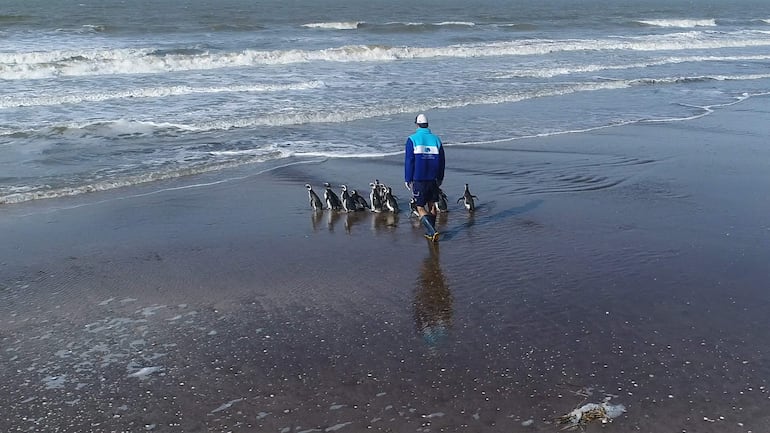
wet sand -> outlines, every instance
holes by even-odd
[[[770,337],[767,325],[770,273],[769,124],[768,98],[755,98],[692,121],[634,125],[470,148],[449,146],[446,189],[451,209],[438,220],[444,239],[433,248],[405,210],[397,214],[311,212],[303,184],[330,182],[364,190],[375,177],[392,186],[406,209],[408,192],[401,185],[401,158],[304,161],[256,174],[253,167],[170,182],[0,208],[0,408],[0,431],[93,432],[237,432],[386,431],[507,432],[558,431],[553,419],[587,402],[621,404],[628,410],[605,427],[589,424],[587,431],[694,432],[770,432]],[[479,198],[479,209],[471,215],[456,203],[466,182]]]

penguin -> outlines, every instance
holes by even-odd
[[[409,203],[410,209],[410,216],[414,216],[419,217],[420,215],[418,209],[417,210],[416,200],[415,198],[411,198]]]
[[[475,211],[475,204],[474,199],[477,199],[477,197],[471,194],[469,190],[469,186],[466,182],[464,193],[462,197],[458,199],[457,203],[463,202],[465,208],[471,212]]]
[[[375,179],[373,188],[376,189],[378,195],[380,200],[380,202],[384,204],[386,200],[387,186],[379,181],[378,179]]]
[[[399,209],[397,199],[397,197],[392,194],[392,187],[387,187],[385,199],[385,208],[394,213],[398,213]]]
[[[319,211],[323,209],[323,204],[321,200],[317,194],[313,191],[312,187],[309,183],[305,185],[308,191],[309,200],[311,208],[315,211]]]
[[[342,191],[340,197],[342,208],[345,212],[352,212],[356,210],[356,205],[350,194],[347,189],[347,185],[341,185]]]
[[[444,212],[448,212],[448,198],[447,196],[441,188],[439,188],[439,197],[438,201],[434,204],[436,211],[440,213]]]
[[[381,201],[384,203],[386,202],[387,194],[389,187],[384,184],[380,183],[379,186],[379,193]]]
[[[336,211],[342,209],[342,204],[337,194],[333,192],[329,183],[325,181],[324,185],[326,188],[324,192],[324,198],[328,209],[334,210]]]
[[[357,190],[352,190],[351,198],[353,201],[355,205],[356,210],[365,210],[370,208],[370,207],[365,198],[359,194],[358,194]]]
[[[371,204],[370,211],[380,213],[383,209],[383,201],[380,195],[379,191],[379,187],[378,183],[370,183],[371,188],[370,197],[370,202]]]

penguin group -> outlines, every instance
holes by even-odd
[[[388,211],[394,213],[399,213],[398,197],[393,194],[393,188],[382,183],[376,178],[370,185],[371,191],[370,190],[371,211],[379,213],[379,212]]]
[[[339,195],[335,193],[329,182],[324,182],[323,201],[308,182],[305,186],[308,192],[308,197],[311,208],[315,211],[329,210],[341,212],[355,212],[368,210],[372,212],[386,212],[399,213],[398,197],[394,195],[391,187],[379,182],[376,178],[370,185],[369,202],[355,189],[349,190],[346,184],[340,185],[341,190]]]
[[[398,200],[391,187],[376,179],[370,184],[369,201],[356,190],[349,190],[346,184],[340,185],[341,190],[339,195],[334,192],[329,182],[324,182],[323,201],[310,184],[304,184],[307,190],[310,207],[315,211],[329,210],[343,212],[353,212],[369,210],[376,213],[387,212],[396,213],[400,212]],[[466,182],[463,194],[457,201],[458,204],[462,203],[463,207],[470,212],[474,212],[476,208],[476,201],[478,197],[470,192],[469,185]],[[439,199],[434,205],[436,213],[444,213],[449,211],[449,204],[447,194],[439,187]],[[411,198],[409,202],[410,216],[419,217],[415,199]]]

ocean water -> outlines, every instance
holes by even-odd
[[[368,158],[399,153],[417,112],[428,112],[432,127],[449,146],[489,144],[523,137],[569,133],[635,122],[678,121],[709,114],[723,105],[770,92],[770,3],[762,0],[710,1],[659,0],[523,1],[404,1],[278,0],[260,1],[88,0],[78,1],[4,0],[0,15],[0,202],[5,205],[43,198],[68,196],[251,164],[257,169],[312,158]]]

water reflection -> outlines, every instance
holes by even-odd
[[[415,292],[414,303],[414,314],[416,327],[426,344],[431,348],[437,348],[446,338],[452,323],[453,303],[452,295],[440,265],[439,254],[439,244],[429,243],[429,253],[423,262],[418,280],[418,286]]]
[[[371,222],[371,229],[376,232],[391,232],[397,229],[399,222],[399,214],[390,212],[373,213],[364,211],[352,212],[344,212],[328,210],[311,212],[311,225],[314,232],[323,228],[325,221],[325,227],[329,232],[333,232],[342,224],[346,233],[350,234],[358,227],[366,223],[368,218]]]
[[[314,231],[318,231],[322,220],[323,215],[323,211],[313,211],[311,214],[311,222],[313,230]]]
[[[372,216],[372,225],[373,229],[377,232],[382,231],[389,231],[393,230],[398,226],[399,222],[399,214],[390,212],[382,212],[380,213],[374,213]]]
[[[333,232],[335,226],[340,218],[340,213],[336,211],[330,210],[328,211],[327,212],[328,216],[327,221],[327,225],[328,231]]]
[[[350,212],[344,214],[344,226],[347,233],[350,234],[352,230],[354,225],[356,225],[364,219],[368,217],[368,212]]]

